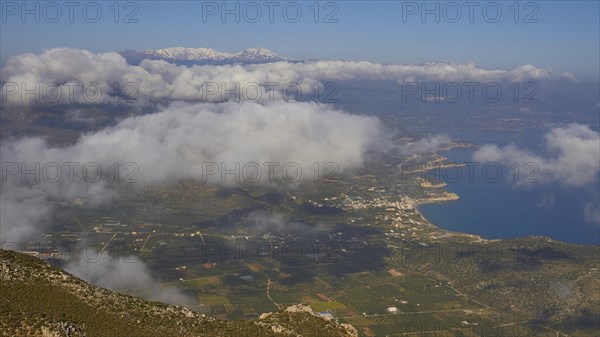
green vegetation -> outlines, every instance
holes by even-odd
[[[436,196],[412,180],[400,184],[397,172],[398,158],[386,158],[388,164],[375,165],[351,176],[341,176],[337,183],[310,183],[292,188],[234,187],[216,187],[188,181],[168,185],[154,186],[123,194],[122,199],[108,207],[91,209],[74,205],[61,206],[65,215],[57,221],[45,243],[49,248],[71,246],[76,250],[79,241],[105,247],[107,254],[134,255],[141,259],[158,279],[191,295],[198,302],[187,303],[191,309],[219,328],[235,326],[245,329],[256,329],[258,337],[264,327],[255,323],[262,313],[275,311],[299,303],[308,303],[316,312],[328,312],[334,322],[349,323],[357,328],[359,336],[423,336],[427,330],[447,335],[498,336],[517,335],[554,336],[596,336],[600,318],[600,247],[569,244],[539,237],[505,240],[485,240],[473,235],[448,232],[427,224],[414,206]],[[269,226],[252,218],[256,216],[281,217],[278,224]],[[245,247],[263,247],[263,256]],[[71,322],[88,322],[78,316],[69,318]],[[159,331],[154,324],[162,320],[155,319],[148,330]],[[127,320],[124,324],[130,329],[136,325]],[[434,156],[414,160],[439,160]],[[93,329],[95,325],[89,322],[85,329]],[[12,306],[14,312],[28,312]],[[61,316],[51,318],[62,323]],[[35,315],[49,315],[40,310]],[[106,312],[121,312],[112,308]]]
[[[58,336],[116,336],[130,337],[199,336],[246,336],[250,337],[271,336],[332,336],[340,337],[349,335],[343,327],[326,321],[308,313],[280,311],[269,315],[263,319],[252,321],[223,321],[207,317],[182,307],[172,306],[156,302],[149,302],[129,296],[114,293],[88,284],[36,258],[10,251],[0,249],[0,336],[39,336],[52,333]]]

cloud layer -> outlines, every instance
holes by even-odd
[[[577,124],[570,125],[553,129],[545,135],[546,154],[540,155],[518,147],[513,144],[503,147],[495,145],[485,145],[479,148],[474,154],[474,160],[481,162],[495,162],[509,164],[518,163],[522,167],[527,163],[535,163],[539,170],[535,177],[541,183],[559,183],[565,186],[574,187],[581,187],[598,182],[600,170],[600,135],[588,126]]]
[[[367,62],[319,61],[300,63],[279,62],[267,64],[184,67],[157,60],[145,60],[138,66],[129,65],[120,54],[111,52],[95,54],[84,50],[61,48],[47,50],[40,54],[26,54],[9,58],[0,72],[2,80],[2,99],[8,106],[51,103],[54,98],[63,103],[122,103],[124,95],[141,104],[152,104],[158,111],[154,113],[125,119],[113,126],[82,135],[76,143],[61,147],[52,146],[42,138],[5,139],[0,147],[3,166],[0,200],[0,242],[17,242],[36,238],[52,220],[57,201],[85,198],[92,206],[113,200],[117,193],[113,187],[115,176],[111,169],[116,162],[120,164],[118,184],[122,184],[126,175],[133,172],[132,180],[144,185],[187,179],[216,184],[234,184],[240,181],[262,183],[274,180],[293,184],[314,179],[313,164],[335,163],[340,171],[358,169],[368,161],[369,155],[391,150],[403,155],[435,151],[450,140],[445,136],[433,136],[404,146],[390,145],[392,136],[377,118],[350,114],[322,104],[304,102],[288,103],[281,86],[294,82],[306,93],[310,93],[315,82],[355,80],[407,82],[420,81],[513,81],[556,79],[573,79],[572,75],[526,65],[510,70],[485,70],[471,64],[442,63],[415,65],[385,65]],[[553,130],[546,137],[548,156],[534,155],[513,145],[503,148],[492,145],[483,146],[476,154],[477,160],[536,162],[547,176],[570,186],[581,186],[597,180],[599,169],[598,134],[581,124]],[[143,297],[178,304],[189,303],[189,299],[175,288],[164,288],[152,277],[145,264],[133,257],[124,262],[105,257],[94,263],[79,260],[69,264],[66,270],[97,285]],[[304,230],[306,225],[282,217],[254,214],[247,218],[248,222],[269,231],[292,227]],[[238,85],[241,95],[255,95],[244,88],[265,90],[259,104],[249,103],[217,102],[233,100],[237,95],[223,95]],[[81,169],[91,164],[102,169],[99,180],[89,181]],[[22,176],[23,164],[32,170],[37,162],[42,169],[31,175]],[[586,216],[594,221],[597,207],[586,207]],[[80,87],[67,85],[76,82],[89,86],[90,92],[82,93]],[[82,119],[82,114],[76,110],[66,117],[75,120]],[[62,170],[59,179],[53,180],[57,165]],[[71,173],[64,163],[76,163],[76,168]],[[50,164],[50,176],[42,170]],[[14,164],[9,172],[5,163]],[[268,90],[269,83],[279,83]],[[23,94],[25,89],[35,94]],[[291,172],[284,168],[291,164]]]
[[[112,127],[84,135],[74,144],[63,147],[52,147],[43,138],[24,138],[4,141],[0,149],[3,160],[2,225],[2,241],[18,241],[29,236],[40,223],[47,222],[53,201],[86,198],[92,205],[111,200],[115,193],[111,187],[115,181],[114,163],[119,163],[120,173],[117,183],[121,183],[128,174],[134,173],[130,178],[143,185],[186,179],[218,184],[259,183],[284,182],[292,185],[314,179],[313,164],[318,162],[321,167],[330,162],[335,163],[340,171],[362,167],[371,151],[380,151],[383,140],[387,135],[378,118],[354,115],[317,103],[288,103],[280,101],[267,105],[248,103],[199,103],[193,104],[175,103],[160,112],[126,119]],[[38,173],[23,175],[23,166]],[[71,173],[65,163],[78,163]],[[133,163],[135,169],[126,169],[128,163]],[[59,179],[55,179],[59,170],[61,174]]]
[[[170,286],[164,286],[152,277],[148,268],[144,263],[135,257],[131,256],[123,259],[116,259],[104,254],[98,258],[91,260],[79,259],[68,264],[64,269],[68,272],[95,285],[111,290],[156,301],[164,302],[178,305],[195,304],[195,301],[184,294],[178,288]]]
[[[62,162],[98,163],[105,169],[115,162],[123,163],[134,162],[140,167],[136,177],[144,183],[160,182],[170,178],[202,178],[203,164],[211,162],[228,164],[227,168],[234,168],[236,164],[276,162],[282,164],[293,162],[306,169],[314,163],[335,162],[342,170],[362,165],[367,152],[378,147],[384,133],[379,118],[349,114],[326,105],[311,103],[294,103],[276,102],[268,105],[227,103],[217,104],[190,104],[176,103],[158,113],[128,118],[116,125],[97,132],[83,135],[76,144],[65,147],[50,147],[43,138],[27,138],[4,142],[0,150],[4,161],[34,163]]]
[[[160,60],[143,60],[139,66],[129,65],[120,54],[113,52],[95,54],[85,50],[66,48],[45,50],[40,54],[26,54],[10,57],[0,71],[0,76],[4,81],[2,89],[3,102],[17,105],[59,102],[68,103],[114,103],[123,101],[114,97],[115,93],[134,99],[143,104],[168,100],[177,100],[211,102],[239,99],[247,101],[270,101],[277,99],[295,97],[296,88],[285,87],[290,83],[298,83],[304,95],[311,95],[317,82],[352,80],[371,80],[394,81],[399,83],[429,81],[475,81],[480,82],[561,79],[574,80],[574,75],[536,67],[528,64],[509,70],[479,68],[474,63],[460,64],[446,62],[412,65],[386,65],[369,62],[338,61],[281,62],[264,64],[211,66],[180,66]],[[38,95],[29,94],[25,95],[26,90],[38,91]],[[63,86],[56,88],[49,83],[58,83]],[[226,94],[232,90],[237,90],[237,94]],[[81,85],[71,87],[68,83]]]

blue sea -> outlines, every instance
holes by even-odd
[[[448,184],[445,189],[459,195],[459,200],[442,204],[431,204],[419,206],[419,210],[431,222],[442,228],[454,231],[476,234],[488,239],[521,237],[532,235],[540,235],[567,242],[582,244],[600,245],[600,225],[585,220],[584,209],[589,203],[598,203],[598,185],[579,188],[565,187],[558,183],[535,183],[519,186],[514,183],[514,171],[503,165],[502,177],[496,184],[482,178],[481,171],[475,168],[472,181],[467,180],[467,168],[463,168],[463,178],[453,182],[438,173],[439,177]],[[491,143],[502,146],[512,143],[538,154],[544,153],[544,143],[543,134],[549,130],[532,129],[516,131],[482,131],[446,130],[442,132],[452,137],[482,145]],[[460,163],[473,161],[472,155],[475,149],[457,149],[440,153],[453,161]],[[452,176],[454,172],[449,169],[447,175]],[[429,130],[434,134],[441,131]]]

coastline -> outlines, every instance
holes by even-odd
[[[423,214],[419,208],[420,206],[430,204],[442,204],[451,201],[457,200],[459,198],[451,200],[435,200],[429,201],[421,199],[417,200],[414,205],[414,210],[425,225],[444,234],[437,236],[438,238],[459,237],[464,237],[472,239],[477,242],[484,243],[488,243],[501,241],[511,239],[516,239],[532,237],[541,237],[552,241],[586,247],[600,247],[600,246],[596,244],[580,243],[567,241],[555,238],[545,235],[534,235],[518,236],[507,238],[485,238],[478,234],[457,231],[446,229],[432,222]]]
[[[458,200],[460,197],[455,193],[446,191],[442,193],[443,197],[438,196],[438,197],[423,199],[419,199],[415,201],[414,209],[415,211],[426,225],[431,228],[442,233],[438,238],[446,238],[456,236],[469,238],[475,241],[484,243],[497,241],[503,239],[488,239],[484,238],[480,235],[471,233],[460,232],[447,229],[441,227],[431,222],[419,209],[420,206],[428,204],[440,204],[452,201]]]
[[[445,238],[455,236],[467,237],[479,242],[487,242],[499,240],[500,239],[486,239],[477,234],[461,232],[446,229],[431,222],[421,211],[418,207],[428,204],[442,204],[460,199],[459,195],[453,192],[448,191],[444,189],[448,185],[443,181],[431,181],[422,177],[418,177],[415,182],[427,193],[433,189],[441,192],[428,198],[415,199],[414,210],[426,225],[431,228],[442,233],[438,238]],[[420,173],[427,172],[436,169],[441,169],[453,167],[462,167],[466,164],[449,162],[447,157],[438,154],[436,158],[428,162],[426,166],[414,171]],[[469,148],[479,146],[475,144],[466,143],[462,144],[455,144],[442,151],[450,151],[457,148]]]
[[[415,211],[419,216],[427,225],[436,229],[446,231],[446,230],[436,225],[431,222],[423,215],[419,209],[419,205],[420,206],[423,204],[421,203],[416,203],[414,209]]]

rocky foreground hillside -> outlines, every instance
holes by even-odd
[[[352,326],[340,324],[317,317],[308,306],[295,306],[279,312],[263,314],[257,321],[222,321],[203,315],[182,307],[147,301],[137,298],[112,292],[89,284],[37,258],[6,250],[0,250],[0,336],[35,336],[78,337],[82,336],[99,337],[132,337],[219,336],[252,337],[267,336],[271,337],[280,336],[332,337],[357,336],[356,330]]]

